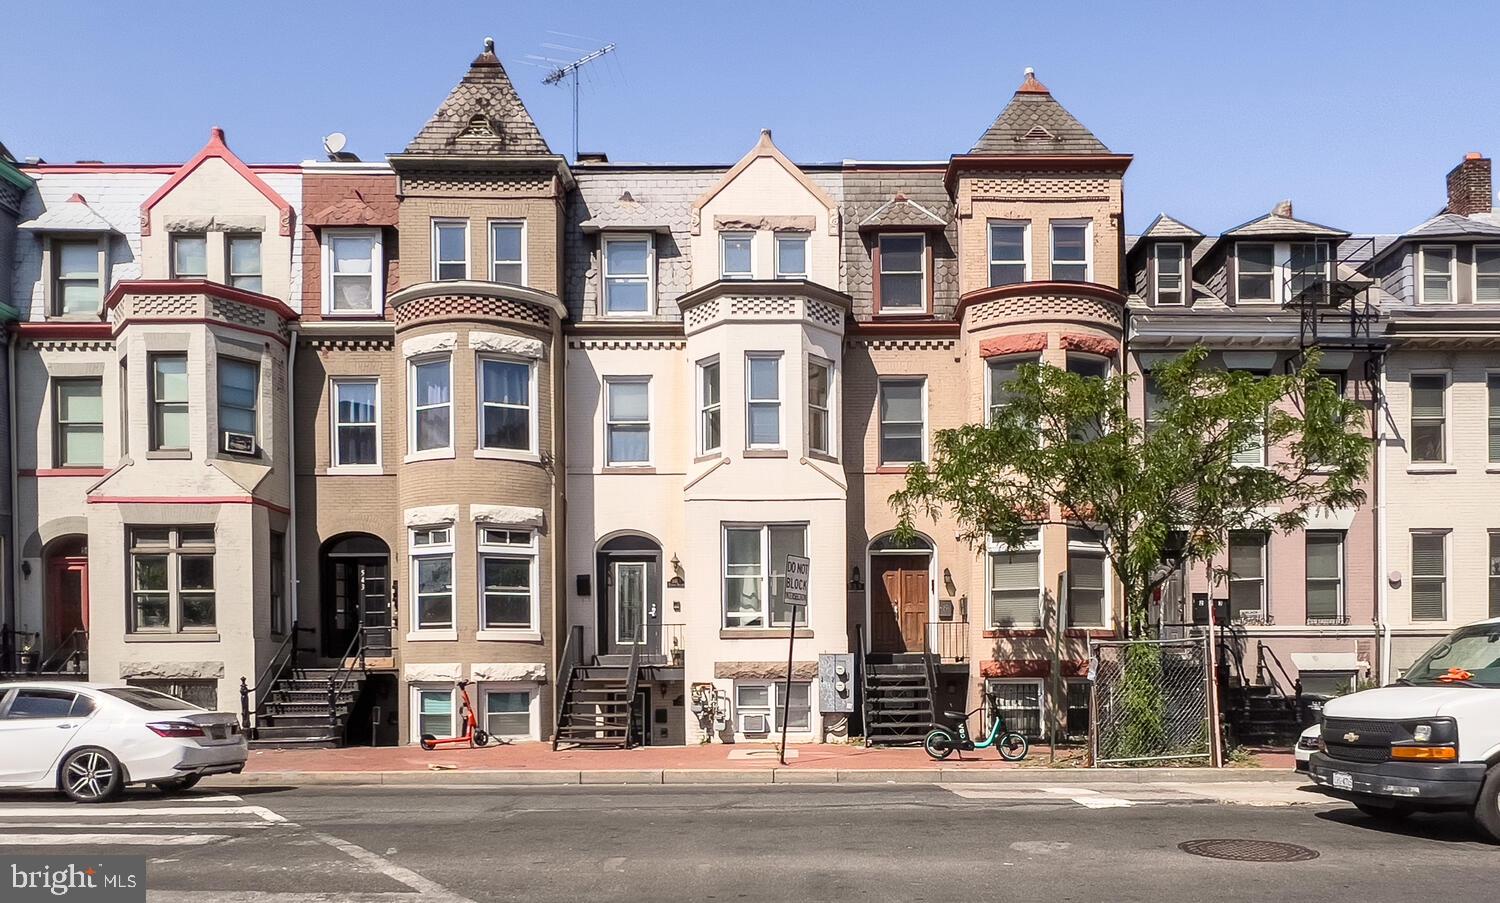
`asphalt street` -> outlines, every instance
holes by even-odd
[[[1149,784],[1069,786],[1060,783],[1035,785],[654,787],[320,787],[205,790],[169,797],[141,790],[107,806],[75,806],[46,795],[0,795],[0,853],[132,854],[149,856],[149,899],[158,903],[455,903],[497,900],[589,901],[892,900],[1182,901],[1391,900],[1495,901],[1500,847],[1484,844],[1461,816],[1422,816],[1394,829],[1378,825],[1353,809],[1295,786],[1254,784],[1220,789]],[[1270,841],[1297,845],[1317,855],[1301,862],[1238,862],[1191,856],[1178,844],[1207,839]]]

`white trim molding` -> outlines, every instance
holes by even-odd
[[[404,525],[409,528],[424,527],[439,527],[456,523],[459,518],[459,505],[445,505],[410,508],[404,511]]]
[[[442,352],[451,352],[457,348],[457,332],[447,332],[418,336],[403,341],[402,346],[403,357],[410,358]]]

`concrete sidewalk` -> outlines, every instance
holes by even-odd
[[[1078,750],[1059,751],[1057,767],[1048,767],[1049,751],[1036,747],[1023,763],[1004,763],[993,751],[982,751],[936,763],[918,748],[874,748],[829,744],[794,745],[788,748],[788,765],[780,765],[775,746],[762,744],[708,745],[692,747],[643,747],[627,750],[564,749],[554,752],[546,743],[521,743],[480,749],[459,748],[426,752],[417,747],[268,750],[252,750],[245,774],[211,778],[206,782],[214,787],[322,784],[484,784],[507,785],[591,784],[980,783],[1134,783],[1171,781],[1189,783],[1303,781],[1291,768],[1291,755],[1271,753],[1257,757],[1259,766],[1214,770],[1200,767],[1092,769],[1078,766]]]

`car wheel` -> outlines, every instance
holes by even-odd
[[[69,753],[59,767],[59,789],[73,801],[83,803],[100,803],[109,801],[119,795],[124,785],[123,770],[117,758],[106,750],[98,748],[83,748]]]
[[[1413,813],[1412,809],[1405,806],[1357,801],[1354,804],[1359,811],[1372,818],[1387,822],[1396,822],[1404,820]]]
[[[1489,841],[1500,844],[1500,763],[1490,768],[1483,783],[1472,813],[1474,821]]]
[[[173,793],[190,789],[199,783],[201,775],[191,774],[176,778],[154,782],[155,786],[164,793]]]

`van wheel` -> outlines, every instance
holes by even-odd
[[[106,750],[98,748],[83,748],[72,752],[65,757],[59,767],[59,789],[76,803],[104,803],[119,795],[124,785],[123,771],[118,759]]]
[[[1472,813],[1475,822],[1487,839],[1494,843],[1500,843],[1500,763],[1490,768],[1483,783]]]

